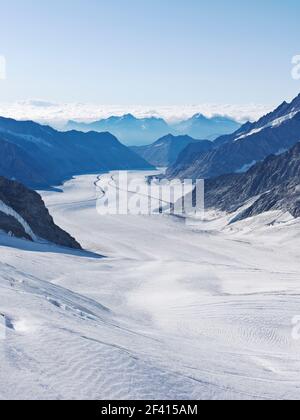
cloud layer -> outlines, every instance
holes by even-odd
[[[133,106],[103,105],[79,103],[55,103],[38,100],[29,100],[12,103],[0,103],[0,115],[6,117],[22,120],[28,119],[51,124],[57,127],[63,126],[67,120],[73,120],[89,122],[114,115],[119,116],[130,113],[138,117],[148,117],[152,116],[161,117],[170,122],[173,121],[186,119],[198,113],[201,113],[208,117],[216,115],[228,116],[242,122],[249,120],[254,121],[271,110],[272,106],[252,104],[245,105],[215,104],[206,104],[179,106]]]

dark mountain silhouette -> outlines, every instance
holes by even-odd
[[[107,171],[115,169],[121,170],[154,169],[151,165],[122,144],[111,133],[99,133],[93,132],[85,133],[73,131],[67,132],[60,132],[48,127],[30,121],[22,122],[4,118],[0,118],[0,171],[0,175],[18,180],[28,186],[35,188],[42,188],[60,184],[65,180],[75,175],[87,173]]]
[[[145,146],[138,146],[130,148],[138,154],[147,161],[153,165],[159,167],[167,167],[175,163],[177,159],[180,154],[187,146],[191,144],[195,145],[199,143],[202,145],[197,147],[208,150],[212,143],[208,141],[203,141],[194,139],[188,136],[174,136],[170,134],[161,138],[152,144]]]

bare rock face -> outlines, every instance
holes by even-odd
[[[37,237],[61,246],[77,249],[81,249],[80,244],[67,233],[55,224],[41,197],[37,192],[30,190],[18,182],[9,180],[0,176],[0,202],[2,206],[0,213],[0,229],[17,237],[33,240],[33,235]]]
[[[206,182],[206,208],[216,208],[224,211],[233,212],[242,206],[251,199],[255,199],[252,205],[249,207],[238,216],[238,220],[257,215],[270,210],[280,210],[289,211],[295,218],[300,217],[300,142],[290,150],[278,156],[271,155],[264,161],[255,165],[247,173],[226,175],[211,179]]]

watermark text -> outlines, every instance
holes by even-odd
[[[143,178],[133,178],[125,171],[109,176],[100,177],[96,184],[97,190],[97,212],[101,215],[142,215],[146,216],[162,214],[170,214],[170,215],[195,217],[199,219],[204,218],[204,180],[186,180],[182,181],[178,179],[172,180],[154,178],[150,179],[146,183]]]
[[[300,53],[299,55],[295,55],[292,59],[292,64],[293,66],[291,74],[293,79],[296,80],[300,80]]]

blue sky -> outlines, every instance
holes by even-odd
[[[290,99],[300,91],[300,82],[291,78],[291,58],[296,54],[300,54],[300,0],[251,0],[108,0],[51,0],[13,0],[9,2],[1,0],[0,55],[5,55],[7,62],[7,80],[0,82],[0,101],[14,101],[33,98],[51,101],[78,102],[92,102],[104,104],[176,105],[206,103],[250,103],[276,104],[284,99]]]

